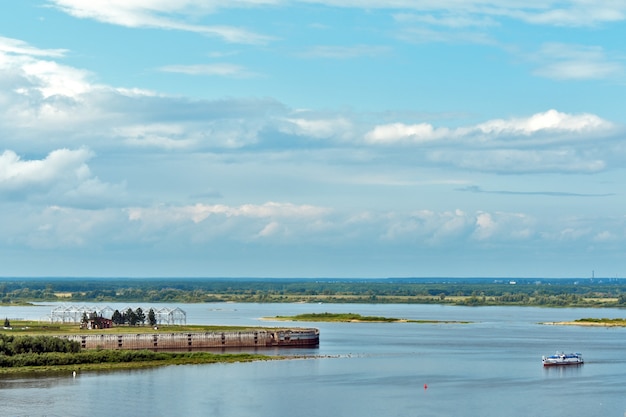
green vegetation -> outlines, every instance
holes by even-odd
[[[626,318],[616,318],[612,319],[606,318],[582,318],[574,321],[574,323],[579,324],[585,324],[611,326],[626,327]]]
[[[280,357],[250,354],[217,354],[205,352],[155,352],[147,350],[97,350],[81,351],[79,343],[52,336],[19,336],[0,334],[0,373],[8,373],[42,371],[60,371],[64,369],[75,369],[88,370],[132,368],[154,366],[188,364],[200,364],[232,362],[246,362],[258,360],[267,360],[282,359]]]
[[[45,336],[17,336],[4,334],[0,334],[0,358],[27,353],[41,354],[44,353],[77,353],[80,349],[80,343],[55,337]]]
[[[66,370],[102,370],[140,368],[173,365],[204,364],[246,362],[265,360],[273,360],[284,359],[285,357],[241,353],[235,354],[217,354],[206,352],[155,352],[147,350],[93,350],[74,353],[45,353],[39,354],[27,353],[10,356],[0,355],[0,373],[51,372],[56,372]]]
[[[276,318],[282,320],[324,322],[394,322],[407,321],[402,319],[372,316],[363,316],[359,314],[351,313],[330,313],[327,312],[323,313],[316,313],[302,314],[294,316],[276,316]]]
[[[559,307],[626,307],[626,279],[517,279],[514,286],[506,279],[451,278],[445,279],[410,278],[402,279],[233,279],[132,279],[126,278],[104,279],[39,278],[17,280],[5,278],[0,280],[0,302],[4,305],[18,306],[34,302],[56,302],[79,303],[83,302],[176,303],[232,302],[285,303],[391,303],[444,304],[474,306],[505,305]],[[120,313],[121,319],[141,322],[150,320],[150,314],[145,312],[135,317],[136,311],[126,317],[127,311]]]
[[[374,316],[363,316],[359,314],[351,313],[314,313],[302,314],[294,316],[277,316],[274,318],[281,320],[301,321],[318,322],[366,322],[389,323],[405,322],[414,323],[451,323],[449,322],[431,320],[412,320],[393,318]]]

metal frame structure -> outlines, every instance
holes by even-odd
[[[81,323],[84,314],[90,315],[92,313],[96,313],[97,316],[110,319],[114,311],[113,309],[107,306],[101,307],[97,306],[73,305],[63,305],[53,309],[48,317],[50,322],[73,323]]]
[[[176,324],[181,325],[186,324],[186,312],[179,308],[169,308],[165,307],[154,311],[155,313],[157,324],[167,324],[174,325]]]
[[[97,306],[73,305],[63,305],[53,308],[49,316],[45,317],[44,321],[48,321],[52,323],[81,323],[84,313],[88,316],[93,313],[100,317],[111,319],[115,310],[108,306],[101,307]],[[178,307],[174,308],[163,307],[158,309],[153,308],[157,324],[182,325],[186,324],[186,312]],[[130,309],[135,312],[136,308],[126,307],[118,311],[122,313]],[[151,307],[147,308],[141,308],[146,315]]]

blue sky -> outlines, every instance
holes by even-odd
[[[551,277],[626,276],[626,216],[626,119],[626,1],[444,0],[437,1],[319,0],[302,1],[248,0],[225,2],[190,0],[22,0],[0,2],[0,276],[412,277],[437,276]]]

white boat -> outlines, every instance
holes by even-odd
[[[548,356],[542,356],[542,362],[543,366],[553,366],[576,365],[583,364],[584,362],[582,354],[578,353],[570,353],[566,354],[562,352],[557,352],[556,354]]]

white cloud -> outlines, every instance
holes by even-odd
[[[348,251],[359,251],[366,246],[368,253],[388,254],[395,251],[407,256],[423,250],[468,251],[475,253],[505,246],[534,248],[545,251],[557,244],[561,250],[584,246],[591,242],[598,246],[620,244],[626,235],[626,223],[620,218],[606,219],[599,225],[596,218],[570,218],[559,216],[542,216],[538,218],[521,212],[447,210],[385,211],[353,211],[341,212],[318,206],[271,202],[266,204],[220,205],[171,205],[136,207],[124,209],[84,209],[53,205],[37,210],[32,207],[16,216],[5,206],[0,217],[0,227],[3,231],[0,244],[52,250],[58,248],[81,248],[100,251],[129,246],[138,249],[148,247],[164,249],[174,258],[189,251],[200,253],[209,253],[226,245],[245,243],[248,254],[253,255],[261,247],[253,245],[260,243],[264,247],[293,249],[297,252],[322,245],[328,248],[340,247]]]
[[[475,227],[472,234],[472,238],[481,241],[507,241],[526,240],[534,236],[534,220],[523,214],[517,213],[504,213],[498,212],[494,213],[480,212],[476,216]]]
[[[6,149],[0,156],[0,195],[4,194],[4,200],[28,200],[34,203],[53,204],[71,207],[92,207],[123,200],[125,193],[124,184],[116,185],[102,182],[92,174],[87,162],[94,156],[92,152],[86,149],[71,150],[67,149],[60,149],[50,152],[44,159],[34,160],[24,160],[14,152]]]
[[[538,113],[526,118],[496,119],[471,126],[460,127],[455,129],[444,128],[437,128],[427,123],[408,125],[400,123],[395,123],[376,126],[366,134],[364,138],[367,142],[378,144],[411,143],[416,144],[438,140],[462,140],[466,143],[467,139],[478,138],[482,141],[487,140],[495,141],[517,137],[526,137],[541,133],[546,134],[605,134],[614,128],[613,124],[593,114],[579,114],[575,115],[559,112],[553,109],[542,113]]]
[[[93,156],[91,152],[85,149],[75,150],[62,149],[51,152],[44,160],[22,160],[14,151],[6,150],[0,156],[0,190],[14,190],[34,186],[39,187],[48,186],[59,181],[68,180],[75,182],[84,181],[90,177],[90,172],[86,162]]]
[[[427,123],[408,125],[400,123],[394,123],[377,126],[365,135],[365,140],[370,143],[377,144],[402,143],[422,143],[450,137],[450,132],[447,128],[436,129],[431,125]]]
[[[511,16],[520,18],[525,21],[535,24],[563,26],[593,26],[602,23],[606,23],[623,21],[626,17],[626,5],[620,1],[598,2],[583,0],[572,0],[565,2],[547,2],[545,8],[532,11],[523,10],[523,9],[510,13]]]
[[[188,24],[185,20],[213,12],[221,3],[196,0],[166,1],[160,0],[91,0],[87,2],[80,0],[48,0],[58,9],[78,18],[88,18],[107,23],[130,27],[146,27],[195,32],[206,35],[219,37],[228,42],[250,44],[263,44],[269,42],[272,38],[239,28],[221,25],[215,26]],[[262,4],[257,2],[230,2],[234,6]]]
[[[422,14],[408,13],[398,13],[394,14],[394,19],[399,22],[404,23],[416,23],[453,28],[482,27],[497,26],[498,24],[491,16],[478,16],[466,14],[456,14],[448,12],[444,12],[442,15],[438,15],[426,13]]]
[[[21,48],[14,53],[0,52],[0,104],[4,105],[0,117],[0,133],[3,137],[5,146],[42,152],[38,145],[45,144],[45,148],[68,146],[75,142],[76,146],[87,145],[93,149],[109,148],[121,145],[159,149],[234,148],[257,142],[258,132],[278,122],[270,116],[274,113],[281,117],[285,111],[281,104],[270,99],[232,99],[195,101],[177,97],[162,96],[149,91],[114,87],[94,83],[89,72],[52,61],[40,59],[37,54],[27,55],[18,52],[38,51],[29,45],[15,41]]]
[[[398,32],[397,37],[405,42],[422,44],[425,43],[441,43],[464,44],[472,44],[493,45],[497,42],[486,33],[469,31],[455,31],[427,28],[429,27],[405,27]]]
[[[606,141],[622,131],[616,125],[593,114],[571,114],[550,110],[523,118],[495,119],[473,125],[454,128],[435,127],[427,123],[409,125],[397,123],[376,126],[362,137],[367,144],[386,147],[403,146],[424,147],[424,160],[436,165],[446,165],[474,171],[519,173],[536,172],[592,173],[606,170],[609,160],[624,153],[616,146],[608,146]]]
[[[319,45],[308,49],[298,54],[299,56],[307,58],[318,58],[341,59],[351,59],[363,57],[377,57],[386,54],[390,51],[390,48],[385,46],[367,45],[341,46]]]
[[[261,205],[247,204],[233,207],[225,205],[212,205],[198,204],[190,206],[175,207],[162,206],[151,208],[134,208],[128,209],[128,218],[133,221],[144,221],[156,223],[164,223],[186,221],[190,221],[196,223],[200,223],[209,217],[214,215],[226,217],[263,218],[293,218],[308,219],[329,214],[329,209],[321,207],[317,207],[309,205],[296,205],[288,203],[269,202]]]
[[[548,78],[560,80],[577,80],[614,78],[624,75],[624,68],[622,64],[616,60],[609,57],[602,47],[594,46],[572,45],[557,43],[549,43],[542,45],[540,51],[531,58],[540,65],[534,72],[535,75]]]
[[[283,132],[302,136],[306,136],[319,139],[338,139],[342,140],[352,138],[354,131],[354,125],[348,118],[339,116],[331,118],[320,118],[313,115],[306,117],[294,117],[285,119],[285,123],[278,128]]]
[[[17,94],[31,99],[35,96],[40,96],[43,100],[55,96],[62,96],[73,99],[88,91],[92,90],[94,86],[90,83],[91,74],[86,71],[62,65],[52,60],[45,60],[41,58],[61,58],[64,54],[58,50],[41,50],[18,40],[6,38],[0,38],[0,83],[5,78],[12,77],[13,87],[10,91],[6,91],[0,95]]]
[[[170,65],[159,68],[160,71],[167,72],[201,76],[219,76],[237,78],[250,78],[260,76],[257,74],[248,70],[244,67],[238,65],[226,63],[216,63],[212,64],[184,65]]]
[[[181,233],[189,239],[199,242],[205,242],[220,238],[224,239],[244,242],[259,239],[274,239],[276,244],[284,244],[283,239],[315,239],[314,233],[319,227],[319,222],[331,213],[331,209],[309,205],[298,205],[287,203],[268,202],[260,205],[254,204],[246,204],[238,206],[197,204],[186,206],[177,206],[133,207],[126,210],[129,222],[139,225],[142,234],[148,236],[163,233],[177,235]]]
[[[606,132],[614,128],[611,123],[593,114],[579,114],[575,115],[564,113],[551,109],[546,112],[535,114],[527,118],[501,119],[492,120],[472,127],[459,129],[458,134],[469,134],[474,132],[478,132],[488,135],[521,135],[528,136],[539,132],[554,133],[562,133]]]
[[[36,48],[21,40],[10,38],[0,36],[0,52],[8,54],[13,54],[43,57],[63,57],[68,51],[64,49],[42,49]]]
[[[599,2],[593,2],[586,0],[549,0],[545,1],[537,0],[530,0],[523,2],[516,0],[470,0],[466,1],[452,0],[428,0],[424,1],[402,0],[303,0],[302,2],[322,4],[338,7],[347,7],[368,9],[377,8],[381,9],[420,12],[427,14],[441,14],[449,19],[448,26],[452,23],[454,18],[458,21],[463,18],[471,21],[483,18],[492,18],[496,19],[504,17],[520,20],[533,24],[561,26],[593,26],[605,23],[618,22],[626,19],[626,4],[620,1]],[[442,17],[437,17],[437,24],[442,24]]]

